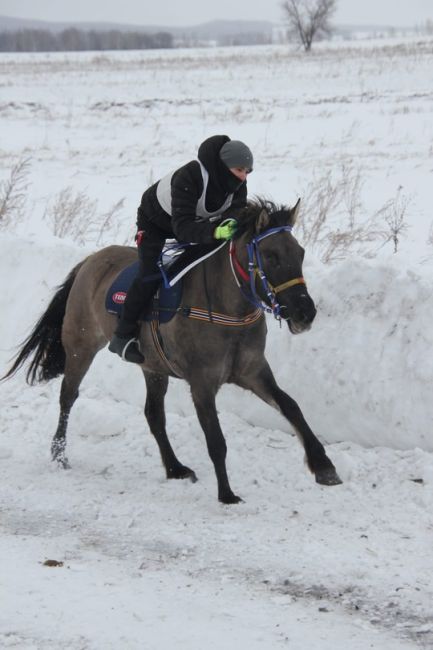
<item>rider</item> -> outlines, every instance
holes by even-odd
[[[183,243],[211,243],[215,240],[227,240],[232,238],[236,229],[236,220],[227,217],[231,209],[245,207],[247,200],[247,174],[253,170],[253,156],[249,148],[241,141],[233,140],[224,135],[215,135],[205,140],[198,149],[198,159],[193,160],[164,177],[144,192],[137,214],[137,241],[139,261],[139,272],[128,291],[117,327],[109,346],[110,351],[118,354],[127,361],[138,363],[144,362],[137,337],[139,317],[152,298],[159,283],[158,279],[147,279],[158,273],[157,263],[166,239],[174,238]]]

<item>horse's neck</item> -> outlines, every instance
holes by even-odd
[[[246,300],[236,282],[236,279],[231,266],[230,257],[229,246],[228,244],[205,262],[206,267],[202,272],[202,281],[213,309],[229,314],[240,316],[244,316],[252,311],[252,305]],[[237,250],[242,266],[245,268],[242,251],[245,246],[238,246]]]

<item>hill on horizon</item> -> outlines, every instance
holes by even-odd
[[[205,38],[255,32],[271,33],[274,28],[285,28],[284,20],[278,23],[270,21],[250,20],[211,20],[200,24],[181,26],[159,25],[146,25],[126,23],[74,21],[55,22],[29,18],[19,18],[0,15],[0,31],[13,31],[25,29],[44,29],[55,33],[71,28],[75,28],[83,30],[106,31],[114,30],[125,31],[143,31],[151,33],[160,32],[169,32],[175,36],[181,36],[187,34],[193,34],[198,37]],[[391,24],[340,24],[334,23],[334,28],[337,33],[364,32],[371,32],[394,29],[398,31],[406,31],[413,27],[396,27]]]
[[[174,35],[180,35],[192,32],[196,34],[210,34],[215,33],[228,35],[255,31],[270,32],[277,25],[269,21],[231,20],[213,20],[195,25],[182,26],[156,25],[147,25],[124,23],[68,21],[62,22],[46,21],[35,19],[19,18],[0,16],[0,30],[14,31],[25,29],[41,29],[56,32],[71,28],[75,28],[83,30],[108,31],[112,30],[127,31],[140,31],[155,32],[168,31]]]

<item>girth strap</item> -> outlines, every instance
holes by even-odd
[[[193,319],[226,326],[239,327],[247,326],[253,324],[259,320],[263,313],[261,309],[257,309],[253,312],[241,318],[215,312],[209,312],[203,309],[190,307],[188,313],[183,314],[187,317]]]

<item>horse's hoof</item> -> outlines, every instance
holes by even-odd
[[[63,469],[71,469],[68,459],[65,454],[64,445],[61,449],[54,442],[51,449],[51,458],[54,463],[55,461],[57,465]]]
[[[336,472],[335,468],[331,468],[320,471],[315,474],[315,479],[318,484],[330,486],[342,484],[342,481]]]
[[[239,497],[232,493],[219,497],[219,501],[224,504],[230,505],[233,504],[244,503],[243,499]]]
[[[71,469],[71,466],[68,460],[65,456],[59,457],[61,456],[57,456],[52,458],[53,462],[56,462],[57,466],[63,469],[67,470]]]
[[[167,472],[167,479],[190,479],[191,483],[196,483],[198,480],[195,472],[191,469],[185,466],[180,466],[175,468],[170,468]]]

